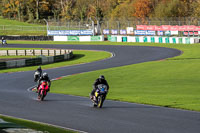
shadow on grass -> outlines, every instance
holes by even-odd
[[[176,58],[174,59],[165,59],[168,60],[200,60],[200,58]]]
[[[86,55],[82,54],[75,54],[74,53],[73,58],[72,58],[68,61],[73,61],[84,57]]]
[[[126,109],[131,108],[129,109],[134,108],[134,109],[137,108],[159,108],[155,106],[156,107],[152,106],[136,106],[138,105],[134,106],[135,105],[131,106],[119,106],[121,105],[117,106],[114,106],[110,105],[112,106],[106,105],[102,107],[105,108],[112,108],[119,109],[123,109],[128,108]]]

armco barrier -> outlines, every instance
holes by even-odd
[[[54,62],[59,62],[63,60],[64,60],[64,55],[56,55],[58,56],[54,56]]]
[[[7,40],[26,40],[41,41],[48,41],[46,40],[51,41],[53,40],[53,36],[0,36],[1,39],[3,37]]]
[[[46,57],[47,56],[41,56],[37,58],[26,59],[16,60],[10,61],[0,62],[0,69],[13,68],[19,67],[30,66],[45,64],[49,64],[54,62],[58,62],[71,59],[73,57],[73,53],[74,52],[70,51],[67,53],[62,55],[58,55]]]
[[[0,69],[4,69],[8,67],[6,67],[6,62],[0,62]]]
[[[38,65],[42,64],[42,58],[33,58],[31,59],[26,59],[25,62],[26,67],[27,66],[31,66]]]

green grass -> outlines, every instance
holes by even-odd
[[[53,68],[66,66],[79,64],[86,63],[99,60],[107,58],[108,58],[112,55],[110,53],[102,51],[90,51],[78,50],[74,50],[73,52],[74,56],[75,57],[71,59],[66,61],[50,64],[45,65],[41,65],[42,69],[49,69]],[[39,67],[37,66],[33,66],[29,67],[26,67],[16,68],[1,70],[0,69],[0,73],[16,72],[23,71],[28,71],[35,70]],[[20,56],[16,56],[20,58],[22,57]],[[5,57],[4,55],[3,57]]]
[[[40,26],[36,24],[25,23],[27,22],[22,22],[15,20],[3,19],[5,18],[0,17],[0,25],[5,25],[16,26],[20,26],[18,25],[23,26]]]
[[[33,24],[28,23],[24,22],[20,22],[15,20],[3,19],[1,16],[0,19],[0,35],[21,35],[25,36],[36,35],[45,35],[47,34],[46,30],[46,26],[45,25]],[[44,30],[41,30],[42,29]]]
[[[13,117],[1,116],[0,114],[0,118],[4,120],[5,121],[17,124],[17,125],[32,129],[36,130],[37,131],[41,131],[46,132],[44,131],[51,133],[75,133],[75,131],[65,130],[67,129],[58,128],[53,126],[42,124],[38,122],[35,122],[21,119],[11,118]]]
[[[34,35],[41,36],[45,36],[47,34],[46,31],[16,31],[18,30],[14,31],[8,31],[10,30],[4,31],[0,30],[0,35],[5,35],[3,36],[9,35],[7,36],[11,35],[15,35],[28,36],[36,36]]]

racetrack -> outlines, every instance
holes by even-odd
[[[122,102],[112,101],[106,100],[102,109],[96,109],[91,106],[91,102],[88,98],[57,94],[48,94],[44,101],[40,102],[36,100],[37,96],[35,93],[27,91],[27,89],[36,84],[33,81],[33,71],[27,71],[29,72],[5,73],[0,75],[0,81],[1,85],[0,92],[0,114],[12,116],[51,124],[86,132],[95,133],[93,132],[100,133],[142,133],[199,133],[200,129],[200,113],[196,112],[172,109],[168,108],[153,106]],[[149,61],[159,60],[180,55],[181,51],[173,49],[157,47],[129,46],[117,46],[93,45],[95,46],[87,45],[24,45],[12,44],[7,47],[11,47],[50,48],[82,49],[93,50],[102,50],[111,52],[114,56],[108,59],[85,64],[52,69],[44,70],[49,74],[51,78],[56,78],[62,76],[91,71],[126,65],[139,63]],[[110,91],[112,91],[111,87]]]

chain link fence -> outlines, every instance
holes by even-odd
[[[178,26],[185,25],[193,25],[200,26],[200,19],[198,18],[191,18],[185,17],[187,18],[182,17],[184,18],[163,18],[157,19],[159,18],[154,18],[148,19],[150,18],[140,19],[133,18],[124,20],[126,19],[119,20],[121,19],[109,20],[98,21],[96,20],[94,21],[90,19],[86,21],[58,21],[50,20],[46,21],[46,25],[39,26],[41,25],[35,26],[24,26],[4,25],[0,25],[0,31],[33,31],[40,32],[50,30],[86,30],[90,29],[95,30],[95,33],[98,34],[104,34],[102,33],[104,29],[109,29],[109,30],[113,29],[117,29],[118,31],[122,29],[126,29],[128,27],[133,27],[135,30],[137,24],[138,25],[158,25],[156,26],[165,25],[180,25]]]

